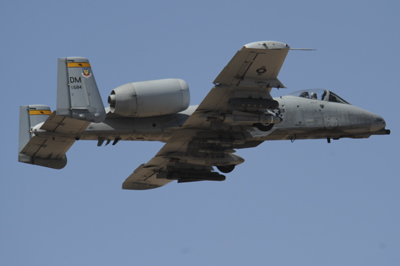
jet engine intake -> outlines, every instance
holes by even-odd
[[[188,108],[190,101],[190,94],[188,86],[184,80],[178,79],[162,79],[160,80],[155,80],[129,83],[116,88],[111,91],[108,101],[111,113],[126,117],[145,117],[166,115],[175,114]]]

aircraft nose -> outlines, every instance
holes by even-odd
[[[384,119],[380,116],[375,114],[373,114],[371,118],[371,126],[370,130],[371,132],[375,132],[384,129],[386,127],[386,123]]]

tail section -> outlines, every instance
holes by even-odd
[[[19,151],[19,162],[21,162],[59,169],[63,168],[67,164],[66,153],[68,150],[84,131],[91,122],[102,122],[105,118],[106,114],[92,71],[89,61],[85,58],[79,57],[58,58],[57,95],[57,110],[51,114],[50,107],[43,105],[26,105],[20,107]]]
[[[85,58],[81,57],[58,58],[57,97],[57,115],[76,119],[94,122],[102,122],[105,118],[106,115],[103,103],[100,96],[89,61]]]

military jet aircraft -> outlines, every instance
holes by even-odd
[[[286,88],[277,78],[290,47],[286,44],[274,41],[261,41],[247,44],[241,48],[212,83],[216,84],[199,106],[189,106],[190,97],[187,83],[180,79],[165,79],[128,83],[112,90],[108,100],[109,107],[104,108],[88,59],[80,57],[58,58],[57,95],[57,111],[51,112],[49,107],[44,105],[26,105],[20,107],[19,158],[20,162],[58,169],[63,168],[67,164],[66,153],[76,140],[97,140],[97,145],[115,144],[119,141],[139,140],[160,141],[165,143],[162,149],[148,162],[139,166],[123,183],[122,189],[144,190],[160,187],[174,180],[181,182],[204,181],[221,181],[226,179],[222,173],[229,173],[238,165],[244,162],[243,158],[236,154],[235,149],[250,148],[255,147],[267,140],[324,139],[357,138],[367,138],[373,135],[381,135],[390,134],[382,117],[352,105],[336,94],[328,90],[305,90],[277,98],[271,98],[271,88]],[[215,166],[220,172],[214,171]]]

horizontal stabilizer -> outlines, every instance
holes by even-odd
[[[64,168],[67,162],[66,156],[65,154],[67,151],[73,144],[76,140],[67,139],[69,140],[56,139],[34,136],[27,144],[24,148],[20,153],[20,158],[23,159],[21,162],[38,165],[42,166],[56,169],[60,169]]]
[[[52,132],[55,132],[69,134],[78,134],[84,132],[90,123],[90,122],[74,119],[62,116],[56,115],[56,112],[53,112],[50,116],[40,128],[40,129]]]
[[[71,135],[77,135],[84,132],[90,122],[70,118],[56,115],[56,112],[51,113],[50,107],[43,105],[20,106],[20,119],[19,142],[19,161],[21,162],[43,166],[51,168],[60,169],[66,165],[67,161],[65,154],[74,143],[76,139],[66,136]],[[49,134],[44,136],[35,134],[36,130],[49,132],[62,133],[52,136]]]
[[[67,139],[43,137],[35,136],[32,131],[32,128],[36,125],[44,122],[50,117],[51,113],[50,108],[44,105],[31,105],[27,106],[21,106],[20,109],[19,141],[19,148],[18,161],[25,163],[38,165],[56,169],[61,169],[66,165],[67,161],[65,154],[75,141],[74,139]]]

